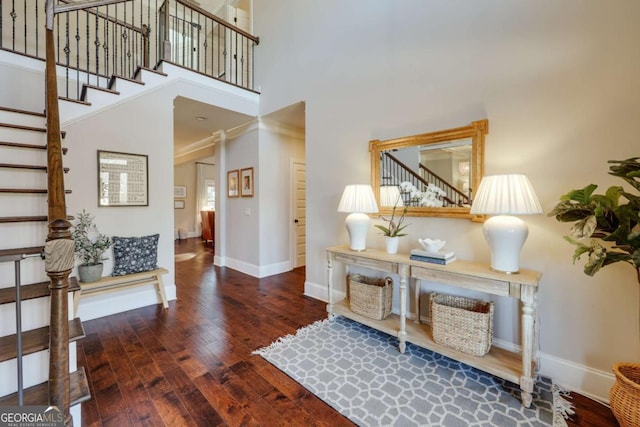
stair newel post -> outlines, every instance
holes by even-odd
[[[52,0],[47,0],[46,8],[47,14],[46,43],[46,71],[45,76],[46,94],[47,138],[48,206],[49,231],[45,247],[45,269],[50,281],[50,337],[49,384],[49,406],[55,406],[63,413],[65,425],[72,426],[73,422],[69,411],[70,401],[69,353],[68,304],[68,279],[74,264],[74,244],[70,230],[71,224],[67,221],[60,127],[53,27],[54,6]]]

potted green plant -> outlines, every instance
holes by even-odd
[[[562,196],[560,201],[549,214],[559,221],[574,223],[565,239],[577,247],[572,258],[574,263],[583,255],[589,256],[583,268],[587,275],[592,276],[605,266],[619,262],[627,263],[635,269],[636,279],[640,286],[640,195],[626,191],[622,186],[610,186],[604,194],[593,194],[598,185],[591,184],[581,189],[573,190]],[[622,426],[640,426],[640,364],[628,363],[616,363],[613,368],[616,376],[616,381],[610,392],[610,402],[612,411]],[[621,178],[640,193],[640,156],[621,161],[612,159],[609,174]]]
[[[72,225],[72,235],[75,245],[75,255],[82,262],[78,267],[78,273],[80,281],[85,283],[97,281],[102,276],[103,266],[102,261],[107,259],[103,255],[113,244],[110,237],[100,233],[94,223],[94,216],[84,210],[77,214],[75,220]]]
[[[401,202],[401,198],[399,197],[392,210],[392,214],[390,218],[380,217],[389,224],[386,226],[378,224],[374,226],[383,232],[381,233],[385,236],[386,242],[386,248],[388,254],[397,254],[399,237],[407,235],[401,232],[410,224],[403,224],[407,210],[407,205],[403,206],[403,209],[399,219],[396,221],[395,217],[398,206]]]

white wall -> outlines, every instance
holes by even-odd
[[[166,83],[94,113],[65,122],[61,116],[62,129],[68,131],[64,145],[70,148],[64,162],[71,170],[65,180],[65,187],[74,191],[67,198],[68,212],[75,213],[85,208],[95,214],[96,222],[101,232],[113,236],[138,236],[160,233],[158,252],[158,264],[168,269],[170,273],[163,278],[168,298],[175,299],[174,254],[174,223],[173,192],[174,181],[173,144],[173,101],[177,95],[219,106],[248,115],[257,115],[257,97],[235,88],[206,84],[210,80],[193,73],[187,73],[176,67],[170,70]],[[97,149],[149,155],[149,207],[97,207]],[[154,290],[150,287],[144,291],[130,290],[83,298],[78,315],[85,320],[156,303],[157,299]],[[105,263],[105,274],[110,274],[112,267],[112,259]]]
[[[490,119],[486,146],[486,173],[519,172],[527,174],[535,187],[545,212],[549,212],[562,194],[592,182],[605,186],[621,183],[608,175],[606,160],[637,156],[640,103],[639,69],[640,3],[634,0],[611,2],[587,0],[509,2],[502,0],[476,2],[407,0],[403,1],[329,0],[291,1],[283,0],[255,1],[254,27],[261,40],[256,59],[256,81],[262,91],[260,108],[262,115],[303,99],[306,103],[307,189],[307,289],[325,284],[325,247],[347,241],[343,215],[335,212],[344,184],[370,181],[368,140],[384,139],[466,125],[475,119]],[[637,360],[640,353],[638,321],[638,287],[633,269],[626,265],[612,265],[591,278],[571,263],[572,247],[561,239],[570,227],[544,215],[526,218],[531,234],[522,253],[521,266],[543,271],[539,297],[541,328],[542,371],[573,387],[606,399],[611,365],[616,361]],[[444,238],[460,258],[488,261],[489,255],[479,225],[462,219],[412,218],[400,248],[404,252],[415,246],[418,236]],[[501,318],[497,329],[504,339],[510,335],[511,315]],[[369,245],[382,247],[382,241],[372,230]]]
[[[227,197],[226,184],[221,189],[220,199],[224,197],[226,219],[221,219],[220,226],[224,226],[228,232],[221,234],[227,238],[222,245],[221,249],[226,260],[223,265],[227,265],[244,272],[257,276],[260,262],[260,249],[259,219],[260,213],[259,198],[261,182],[256,179],[260,172],[258,154],[258,130],[256,125],[246,133],[225,142],[226,171],[237,170],[240,175],[240,169],[254,167],[254,197]],[[217,151],[215,156],[220,157]],[[219,218],[215,218],[217,224]],[[226,183],[226,175],[224,181]]]
[[[293,196],[291,192],[291,159],[305,160],[304,136],[301,130],[288,127],[276,123],[266,122],[261,122],[259,141],[260,171],[259,177],[260,189],[259,197],[260,203],[260,234],[261,238],[260,259],[261,267],[267,272],[277,273],[290,270],[293,266],[293,253],[290,253],[291,232],[292,228],[291,205]]]

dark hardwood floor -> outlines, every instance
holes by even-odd
[[[159,304],[83,323],[87,336],[78,343],[78,362],[87,369],[92,395],[92,400],[82,404],[82,426],[254,426],[352,426],[352,423],[280,371],[251,352],[257,348],[268,345],[281,336],[294,333],[300,327],[326,317],[325,303],[302,296],[305,276],[303,269],[263,279],[257,279],[226,268],[217,268],[212,265],[213,249],[197,239],[176,241],[176,279],[178,300],[170,302],[170,308],[164,311]],[[575,394],[572,401],[578,406],[571,426],[613,426],[617,425],[608,407]]]

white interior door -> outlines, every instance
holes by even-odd
[[[306,164],[298,161],[293,162],[292,208],[293,215],[292,242],[294,258],[294,268],[306,265]]]

